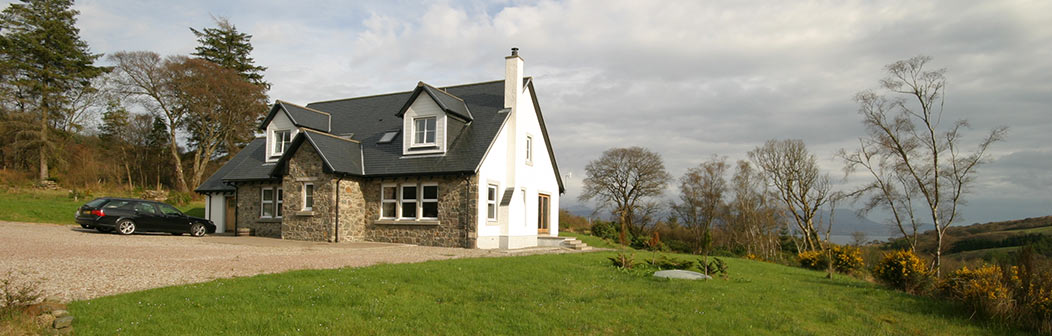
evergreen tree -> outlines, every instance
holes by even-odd
[[[63,120],[63,116],[70,113],[70,93],[90,85],[90,80],[102,74],[105,69],[92,65],[101,54],[91,54],[87,44],[79,36],[79,29],[75,27],[77,11],[72,9],[73,0],[22,0],[21,3],[12,4],[0,13],[0,65],[3,69],[3,86],[17,93],[3,98],[5,104],[17,106],[18,110],[35,116],[36,126],[17,130],[22,147],[35,148],[39,161],[39,179],[49,178],[48,157],[57,152],[58,144],[54,136],[49,136],[53,131],[55,120]]]
[[[240,32],[225,18],[215,18],[217,27],[210,27],[200,30],[189,28],[197,38],[199,44],[192,55],[202,59],[207,60],[233,70],[252,83],[263,86],[268,91],[271,85],[263,80],[263,73],[267,68],[253,64],[254,60],[250,55],[253,48],[250,42],[252,35]]]

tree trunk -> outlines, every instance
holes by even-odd
[[[39,172],[39,179],[42,181],[49,179],[49,171],[47,159],[48,128],[48,121],[49,109],[46,100],[41,106],[41,124],[40,137],[41,141],[39,149],[39,157],[40,161]]]
[[[625,246],[627,246],[630,244],[627,244],[626,239],[627,221],[626,220],[627,215],[627,211],[623,209],[621,211],[621,228],[619,236],[620,243]]]
[[[185,180],[184,173],[182,168],[181,159],[179,155],[174,128],[170,124],[169,128],[170,142],[170,151],[174,160],[175,170],[179,191],[184,192],[188,191],[189,189]],[[158,189],[160,189],[159,180],[158,182]],[[159,173],[158,175],[158,181],[159,179]]]

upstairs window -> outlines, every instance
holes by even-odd
[[[526,164],[531,165],[532,163],[533,153],[532,155],[533,149],[533,141],[532,136],[527,135],[525,144],[526,150],[525,154]]]
[[[436,117],[427,117],[423,118],[418,118],[414,119],[414,128],[413,145],[434,145],[436,142]]]
[[[273,141],[273,155],[278,156],[283,154],[291,142],[291,130],[278,130],[273,132]]]

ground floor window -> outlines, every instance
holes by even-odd
[[[303,203],[302,210],[309,211],[313,209],[313,201],[314,185],[311,183],[303,183]]]
[[[497,221],[497,194],[498,186],[494,184],[489,184],[487,190],[487,219],[490,221]]]
[[[403,183],[401,184],[384,184],[381,188],[381,202],[380,217],[386,219],[401,219],[405,220],[426,219],[438,219],[438,197],[439,193],[437,183]]]
[[[283,202],[283,190],[279,187],[263,187],[261,190],[260,213],[260,217],[265,218],[280,218],[283,214],[282,208]]]

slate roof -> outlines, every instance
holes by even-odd
[[[312,130],[307,129],[303,132],[300,132],[292,142],[287,152],[295,153],[302,144],[307,143],[315,148],[323,160],[323,168],[326,172],[362,176],[363,172],[361,144],[356,141]],[[271,171],[271,176],[277,177],[283,174],[281,170],[292,155],[283,155]]]
[[[447,113],[466,121],[472,121],[472,116],[468,107],[465,101],[459,97],[455,96],[444,90],[436,88],[423,82],[419,82],[417,87],[411,94],[404,105],[395,116],[402,117],[416,99],[422,93],[426,93],[438,104],[441,109]]]
[[[260,125],[260,130],[264,130],[266,125],[273,119],[278,112],[285,111],[292,123],[299,127],[309,128],[325,132],[331,132],[330,114],[328,112],[320,111],[279,100],[278,99],[267,116]]]
[[[298,134],[291,145],[298,146],[307,141],[321,153],[329,170],[339,173],[360,176],[395,176],[429,174],[474,173],[510,114],[504,107],[504,80],[436,88],[421,82],[413,91],[311,103],[304,107],[279,101],[268,116],[263,125],[281,108],[289,112],[295,123],[307,130]],[[404,136],[397,136],[389,143],[377,143],[384,133],[402,130],[402,120],[399,116],[411,98],[422,93],[430,95],[448,112],[469,121],[458,133],[450,132],[445,155],[402,156]],[[196,190],[200,192],[217,191],[234,191],[223,182],[261,180],[272,180],[280,176],[280,165],[264,162],[265,139],[260,138],[253,141]],[[565,189],[541,118],[542,128],[561,191]],[[317,129],[319,119],[309,119],[303,116],[317,116],[326,114],[328,118],[328,131]],[[532,90],[532,79],[527,78],[523,80]],[[296,151],[291,146],[284,156],[289,156]],[[540,118],[540,111],[534,94],[534,103]],[[349,134],[353,141],[337,137]]]

